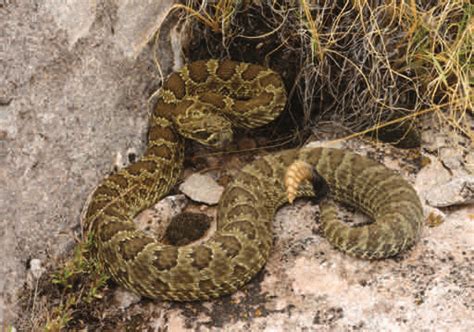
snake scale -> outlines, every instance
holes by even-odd
[[[207,145],[219,147],[232,140],[232,126],[254,128],[269,122],[279,115],[286,103],[286,92],[280,76],[266,67],[227,60],[208,60],[190,63],[166,79],[159,93],[156,109],[150,116],[147,149],[141,159],[105,179],[96,189],[92,196],[85,215],[85,227],[94,237],[98,259],[114,279],[123,286],[146,297],[180,301],[204,300],[231,293],[249,281],[266,263],[272,244],[272,220],[277,209],[287,201],[284,179],[286,169],[295,159],[307,162],[326,180],[334,199],[357,207],[374,220],[371,224],[359,227],[350,227],[335,216],[333,206],[325,202],[322,207],[321,222],[322,232],[329,242],[339,249],[354,256],[371,259],[393,256],[415,244],[421,227],[422,213],[421,204],[415,190],[399,175],[380,164],[351,152],[326,148],[291,150],[266,156],[244,167],[225,190],[218,206],[217,230],[208,240],[200,244],[178,247],[161,243],[137,229],[132,221],[134,216],[166,195],[177,181],[183,168],[184,138],[192,139]],[[296,195],[310,196],[315,194],[309,180],[303,180]]]

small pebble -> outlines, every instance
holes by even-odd
[[[124,289],[119,288],[115,291],[113,300],[116,306],[122,310],[126,309],[132,305],[139,302],[142,298],[140,296]]]
[[[217,204],[220,198],[224,188],[217,183],[210,175],[204,174],[195,173],[187,178],[180,186],[179,188],[182,192],[193,200],[199,202],[205,203],[211,205]]]

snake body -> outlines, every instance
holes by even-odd
[[[422,213],[421,204],[415,190],[399,175],[376,162],[347,151],[325,148],[290,150],[264,157],[246,166],[224,191],[218,207],[217,229],[210,239],[200,244],[180,247],[164,244],[136,229],[133,220],[134,216],[166,195],[178,179],[183,167],[184,137],[212,146],[221,146],[232,139],[232,126],[254,128],[270,122],[283,110],[286,100],[285,90],[280,76],[270,69],[258,65],[229,61],[208,60],[193,62],[168,77],[159,93],[157,106],[150,118],[147,149],[140,160],[105,179],[97,188],[93,194],[85,216],[85,226],[94,236],[98,258],[110,274],[119,284],[146,297],[179,301],[202,300],[218,297],[235,291],[250,280],[264,265],[269,255],[272,243],[272,220],[276,210],[287,201],[283,180],[286,168],[295,160],[302,160],[310,164],[327,181],[333,199],[353,205],[370,216],[376,222],[360,227],[350,227],[336,218],[333,206],[325,203],[321,214],[322,232],[330,243],[345,252],[363,258],[380,258],[392,256],[412,246],[416,241],[421,227]],[[315,192],[309,181],[303,181],[296,195],[312,196]]]

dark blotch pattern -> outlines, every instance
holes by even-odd
[[[155,278],[153,282],[154,288],[159,292],[163,292],[163,293],[167,292],[170,288],[168,284],[162,281],[158,278]]]
[[[147,150],[146,154],[166,159],[166,160],[170,160],[173,156],[173,152],[168,146],[164,145],[154,145],[150,147]]]
[[[211,249],[207,247],[203,246],[197,246],[193,252],[191,256],[192,260],[193,260],[192,265],[198,269],[202,269],[207,268],[212,260],[212,258],[213,254]]]
[[[116,189],[112,188],[111,187],[104,184],[104,185],[99,186],[96,190],[94,195],[99,195],[112,196],[116,196],[118,195],[118,191]]]
[[[156,180],[152,177],[148,177],[143,179],[142,184],[146,187],[150,188],[154,188],[154,187],[156,184]]]
[[[215,284],[212,280],[208,279],[204,279],[199,282],[199,288],[203,290],[201,291],[208,293],[216,289],[216,285]]]
[[[220,62],[216,72],[217,76],[222,79],[226,81],[230,79],[235,73],[235,71],[237,64],[236,62],[227,60],[223,60],[225,61]]]
[[[138,236],[127,240],[120,242],[119,247],[119,251],[122,256],[124,260],[129,261],[133,259],[144,249],[146,245],[153,242],[153,239],[145,236]]]
[[[103,209],[104,207],[110,203],[108,200],[99,200],[95,199],[94,201],[93,199],[89,205],[87,213],[87,218],[89,218],[93,216]]]
[[[201,83],[206,81],[209,75],[205,61],[197,61],[188,65],[189,71],[189,75],[192,80],[197,83]]]
[[[236,264],[234,267],[234,275],[239,276],[244,276],[248,273],[248,269],[242,265]]]
[[[265,76],[260,79],[260,84],[263,86],[267,86],[272,85],[276,87],[281,86],[282,82],[279,76],[275,73],[272,73]]]
[[[116,205],[110,205],[112,206],[108,206],[104,211],[104,214],[120,219],[126,218],[126,217],[123,212],[119,211],[115,206]]]
[[[155,253],[155,257],[153,261],[153,266],[155,267],[160,271],[168,270],[176,266],[177,264],[178,253],[177,248],[171,247],[166,247]]]
[[[99,187],[88,208],[86,218],[98,241],[98,256],[106,268],[121,285],[146,296],[170,300],[194,300],[215,297],[234,291],[260,269],[261,265],[252,264],[254,257],[248,257],[248,264],[231,259],[239,255],[239,259],[247,260],[247,256],[240,257],[239,253],[246,253],[242,245],[251,245],[254,251],[259,247],[254,243],[244,243],[245,238],[238,230],[245,231],[247,236],[253,237],[258,229],[250,229],[247,224],[232,224],[234,234],[223,234],[222,228],[226,223],[225,219],[218,227],[217,233],[210,241],[190,250],[177,247],[171,242],[159,243],[137,230],[130,220],[141,211],[163,197],[176,182],[182,168],[184,149],[184,140],[178,133],[185,132],[181,119],[183,114],[206,112],[209,128],[224,116],[236,126],[251,128],[268,123],[282,109],[286,99],[285,91],[277,91],[270,102],[275,102],[274,109],[268,109],[268,115],[264,109],[250,109],[259,105],[258,98],[267,106],[270,99],[265,87],[258,82],[244,82],[237,72],[238,67],[245,71],[243,77],[250,79],[258,77],[260,68],[267,74],[271,71],[255,65],[244,65],[231,61],[212,61],[193,62],[178,73],[171,74],[163,85],[163,90],[159,92],[156,107],[151,116],[148,134],[148,148],[144,156],[137,162],[105,180],[105,184]],[[256,203],[265,196],[235,189],[228,200],[229,206],[243,200],[249,204]],[[254,217],[258,215],[252,208],[242,206],[231,212],[235,223],[241,218]],[[236,110],[231,107],[238,98],[240,102],[248,102],[239,115],[232,117]],[[208,129],[197,123],[190,123],[196,127],[195,131]],[[245,264],[234,268],[236,263]],[[184,225],[180,229],[193,227]],[[211,252],[214,247],[219,253]],[[181,265],[177,259],[182,256]],[[206,273],[196,272],[206,269]],[[246,116],[252,112],[252,117]]]
[[[109,241],[114,235],[120,232],[127,231],[131,231],[135,229],[133,224],[127,223],[122,222],[124,221],[110,221],[108,222],[100,225],[99,227],[98,236],[100,240],[100,241],[105,242]]]
[[[173,281],[174,283],[179,284],[189,284],[193,282],[193,278],[189,271],[188,271],[185,269],[177,269],[174,274]]]
[[[112,175],[108,178],[108,181],[115,184],[115,185],[119,187],[124,188],[128,186],[128,180],[121,174],[117,173]]]
[[[239,254],[239,252],[242,246],[241,245],[239,241],[239,240],[232,236],[228,235],[218,235],[214,238],[215,242],[219,243],[222,249],[226,252],[229,257],[234,257]]]
[[[250,65],[243,71],[242,76],[242,78],[245,80],[250,81],[255,79],[262,71],[262,67],[257,65]]]
[[[170,142],[174,142],[177,138],[177,137],[173,130],[169,128],[165,128],[160,126],[161,125],[154,125],[156,126],[150,127],[148,134],[148,140],[151,141],[155,141],[159,139],[163,139]]]
[[[154,161],[146,160],[141,160],[129,166],[127,170],[132,175],[136,176],[140,175],[145,171],[152,173],[157,169],[157,165]]]
[[[163,85],[163,89],[164,88],[173,92],[176,98],[181,99],[185,96],[186,92],[185,87],[185,83],[179,74],[175,73],[172,73],[168,78]]]
[[[211,92],[207,92],[200,95],[199,100],[204,103],[210,104],[217,108],[221,109],[225,107],[225,97],[219,94]]]
[[[160,121],[164,118],[167,119],[171,118],[176,111],[176,106],[180,104],[172,103],[165,102],[165,100],[161,98],[157,101],[156,109],[155,107],[155,109],[150,120],[150,126],[152,129],[155,125],[159,127],[163,128],[161,125],[162,121]],[[168,129],[173,129],[170,127],[168,127]],[[159,138],[158,134],[155,136]]]
[[[246,173],[245,177],[243,177],[241,178],[241,182],[244,186],[248,187],[255,186],[260,184],[262,179],[259,178],[250,173]]]

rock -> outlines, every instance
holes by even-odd
[[[118,8],[117,12],[116,35],[116,44],[122,49],[126,56],[132,57],[136,57],[142,49],[146,46],[148,41],[152,38],[155,33],[169,13],[170,8],[174,4],[174,0],[150,1],[137,1],[139,2],[125,0],[116,1]]]
[[[119,151],[116,154],[114,162],[114,168],[115,170],[119,170],[128,166],[136,161],[137,157],[137,152],[135,148],[130,148],[126,151],[125,156]]]
[[[443,148],[449,145],[447,136],[444,134],[440,134],[440,132],[436,130],[432,129],[426,129],[422,131],[422,136],[421,134],[424,149],[430,152],[436,152],[438,149]]]
[[[454,172],[462,170],[463,159],[462,155],[459,151],[454,148],[450,147],[446,147],[439,150],[439,157],[443,164],[452,171]]]
[[[170,219],[179,213],[181,213],[184,208],[187,204],[188,200],[185,195],[180,194],[174,195],[166,197],[153,206],[152,210],[157,214],[155,215],[160,215],[162,219]]]
[[[162,238],[172,218],[181,213],[187,204],[188,200],[185,195],[175,195],[166,197],[158,202],[151,208],[145,210],[136,217],[134,221],[138,229],[146,232],[150,232],[152,236],[156,236],[158,238]]]
[[[433,189],[434,188],[442,184],[447,182],[451,179],[451,175],[449,172],[438,159],[434,158],[430,158],[431,162],[426,166],[421,169],[416,176],[414,186],[417,190],[419,194],[422,201],[426,201],[427,197],[430,196]]]
[[[432,207],[444,207],[463,204],[469,204],[474,202],[474,175],[466,175],[461,169],[461,163],[457,163],[455,158],[452,159],[449,165],[458,170],[455,174],[460,174],[455,177],[446,169],[446,158],[442,163],[436,158],[431,158],[431,163],[421,169],[416,178],[415,183],[415,187],[418,191],[421,197]],[[454,155],[450,154],[451,158]]]
[[[0,114],[0,124],[1,140],[12,139],[16,137],[18,130],[15,120],[15,116],[14,112],[10,109],[7,108],[3,109],[2,107]]]
[[[439,207],[446,207],[454,205],[469,204],[474,203],[474,176],[463,176],[451,180],[441,185],[433,186],[426,194],[426,201],[430,206]]]
[[[120,288],[115,291],[114,296],[114,300],[113,298],[114,303],[118,308],[123,310],[140,301],[141,297],[140,296],[136,294],[121,288]]]
[[[66,31],[68,36],[68,45],[70,49],[73,46],[79,38],[84,37],[89,31],[92,24],[93,24],[96,13],[97,4],[93,1],[88,1],[74,0],[66,2],[59,7],[55,1],[56,0],[44,0],[44,6],[45,10],[49,11],[58,26]],[[74,20],[69,19],[74,16]]]
[[[207,174],[203,174],[195,173],[187,178],[180,186],[179,188],[182,192],[193,200],[211,205],[217,204],[224,189],[224,188],[217,183],[211,176]]]
[[[472,151],[471,151],[465,156],[464,165],[464,166],[468,174],[474,175],[474,152]]]

